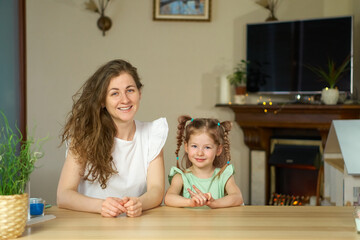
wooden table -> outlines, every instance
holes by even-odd
[[[142,217],[130,218],[121,216],[117,218],[104,218],[97,214],[86,213],[66,210],[55,207],[46,210],[46,214],[57,215],[55,219],[33,225],[27,228],[20,239],[188,239],[308,239],[360,239],[356,231],[352,207],[302,206],[249,206],[219,209],[204,209],[172,208],[164,206],[144,212]]]

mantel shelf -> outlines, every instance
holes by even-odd
[[[282,136],[295,138],[300,137],[300,138],[315,137],[321,140],[324,148],[330,127],[333,120],[352,119],[360,119],[360,105],[331,105],[291,104],[253,105],[247,104],[243,105],[231,104],[217,104],[216,107],[226,107],[231,109],[235,114],[235,120],[244,132],[244,141],[250,150],[261,150],[265,151],[265,161],[267,166],[270,153],[270,143],[272,138]],[[265,186],[266,184],[265,200],[269,199],[269,169],[265,167]]]
[[[325,144],[327,135],[331,125],[332,120],[345,119],[360,119],[360,105],[329,105],[293,104],[253,105],[247,104],[243,105],[229,104],[217,104],[216,107],[227,107],[232,109],[235,114],[235,120],[244,131],[245,136],[249,131],[249,129],[261,131],[271,135],[270,131],[274,129],[308,129],[317,130],[322,139],[323,143]],[[249,142],[245,141],[249,148],[261,149],[268,150],[260,146],[255,146]]]

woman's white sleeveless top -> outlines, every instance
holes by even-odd
[[[135,120],[136,130],[132,141],[127,141],[115,138],[115,144],[113,153],[112,153],[114,164],[118,173],[114,175],[108,180],[106,189],[102,189],[98,181],[93,182],[81,180],[78,189],[79,192],[87,196],[97,198],[104,199],[107,197],[117,197],[121,198],[125,196],[134,197],[138,197],[145,193],[147,188],[146,182],[147,176],[147,172],[150,162],[156,158],[162,149],[166,141],[168,133],[168,126],[166,118],[160,118],[152,122],[142,122]]]

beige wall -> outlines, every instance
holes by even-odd
[[[245,25],[249,22],[262,22],[267,16],[267,12],[255,4],[255,0],[212,0],[212,22],[158,22],[152,20],[152,0],[115,0],[110,3],[106,13],[113,21],[113,26],[104,38],[96,26],[98,15],[84,9],[85,0],[27,0],[26,4],[27,16],[27,82],[28,126],[37,126],[37,136],[49,135],[49,139],[44,146],[45,157],[39,161],[38,167],[31,177],[31,197],[42,197],[52,204],[56,203],[56,189],[59,176],[64,160],[65,146],[59,147],[60,142],[59,135],[66,116],[72,105],[71,97],[88,77],[102,64],[114,58],[120,58],[128,60],[138,68],[144,84],[142,105],[136,119],[143,120],[151,120],[161,117],[167,117],[170,129],[168,139],[164,149],[165,157],[166,175],[175,162],[175,135],[178,115],[188,114],[194,117],[215,117],[222,121],[235,119],[232,110],[213,107],[217,102],[219,76],[230,71],[239,60],[245,57]],[[283,0],[278,10],[278,19],[284,20],[314,18],[326,16],[352,15],[352,0],[345,1],[331,0]],[[249,150],[244,144],[241,129],[235,124],[231,134],[232,147],[231,152],[236,171],[236,181],[240,187],[247,203],[249,194]]]

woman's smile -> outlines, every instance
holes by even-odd
[[[131,109],[132,107],[133,106],[130,106],[126,107],[119,107],[118,109],[122,111],[126,111]]]

